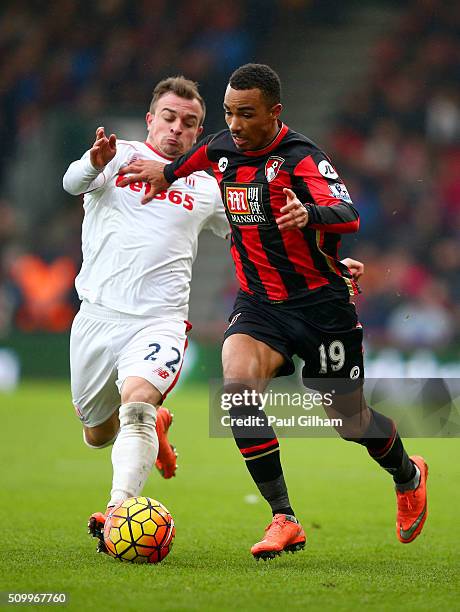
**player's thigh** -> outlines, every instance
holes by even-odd
[[[303,379],[328,379],[361,380],[364,375],[364,369],[362,343],[362,329],[356,328],[352,330],[336,332],[327,332],[315,331],[304,338],[305,342],[299,355],[305,362],[302,373]]]
[[[275,376],[279,376],[292,374],[295,368],[292,358],[294,351],[293,335],[286,328],[286,315],[279,309],[271,305],[256,301],[251,297],[241,293],[237,297],[233,310],[229,318],[229,324],[224,334],[224,341],[222,353],[222,362],[225,381],[239,379],[267,381]]]
[[[72,400],[77,414],[85,427],[90,428],[97,427],[112,419],[120,404],[120,398],[116,383],[117,376],[116,359],[111,349],[111,342],[114,331],[111,327],[112,323],[91,318],[78,313],[73,323],[70,338],[70,359]]]
[[[319,390],[324,395],[323,406],[329,418],[334,419],[341,419],[342,425],[339,429],[342,436],[349,437],[359,437],[367,427],[369,420],[369,413],[363,393],[364,365],[363,360],[362,340],[363,336],[362,329],[359,325],[349,330],[332,332],[316,330],[309,330],[303,352],[301,356],[305,361],[302,373],[303,381],[306,386]]]
[[[224,342],[222,352],[222,360],[224,379],[227,381],[242,381],[247,380],[251,387],[255,384],[259,385],[263,388],[266,382],[275,376],[278,370],[283,366],[285,359],[281,353],[262,341],[254,338],[247,334],[241,333],[236,333],[227,337]]]
[[[187,343],[185,322],[158,318],[157,320],[150,319],[132,335],[127,337],[127,341],[119,355],[117,384],[124,399],[128,390],[140,385],[140,381],[130,379],[142,379],[148,383],[141,388],[151,390],[151,399],[157,390],[160,396],[156,404],[166,395],[176,382],[181,370]],[[147,390],[145,397],[150,397]],[[144,401],[140,399],[135,401]]]

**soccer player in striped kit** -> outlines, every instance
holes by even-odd
[[[212,168],[219,184],[232,231],[232,254],[240,288],[225,336],[222,355],[225,391],[242,395],[253,390],[262,391],[271,378],[292,373],[294,369],[292,358],[295,353],[304,360],[303,378],[320,389],[338,389],[331,407],[324,407],[329,417],[344,419],[338,431],[342,438],[364,446],[372,458],[393,477],[397,498],[397,538],[404,543],[412,542],[420,533],[427,517],[426,484],[428,469],[422,456],[408,456],[393,421],[367,406],[362,390],[364,371],[362,348],[363,332],[350,297],[356,294],[357,288],[351,273],[337,258],[341,234],[357,232],[360,220],[346,188],[329,158],[308,138],[290,129],[278,119],[282,110],[280,79],[270,67],[259,64],[248,64],[237,69],[230,78],[224,99],[224,110],[228,129],[207,137],[180,158],[165,166],[147,161],[136,161],[120,172],[131,173],[121,184],[137,181],[148,182],[153,189],[143,198],[147,203],[155,194],[192,172]],[[266,423],[258,432],[236,427],[232,430],[252,478],[271,508],[274,517],[261,540],[250,550],[256,558],[270,558],[283,551],[295,551],[305,547],[306,537],[290,503],[281,465],[278,441],[274,430]],[[263,413],[257,405],[233,407],[231,413],[240,416]]]

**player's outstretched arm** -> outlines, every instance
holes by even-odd
[[[105,184],[104,167],[116,156],[116,138],[115,134],[111,134],[109,138],[106,137],[103,126],[96,129],[96,139],[91,149],[85,153],[81,159],[74,162],[70,165],[63,178],[63,186],[66,191],[73,195],[79,195],[101,187]]]
[[[155,195],[167,189],[171,185],[165,179],[163,171],[165,164],[157,161],[138,159],[120,169],[118,174],[126,176],[117,184],[121,187],[127,186],[131,183],[139,181],[149,183],[151,188],[142,200],[142,204],[146,204],[153,199]]]
[[[364,264],[360,261],[349,258],[344,258],[341,262],[346,265],[352,274],[354,281],[358,281],[364,272]]]
[[[282,190],[286,196],[287,204],[280,209],[281,215],[276,221],[280,230],[285,230],[305,227],[308,223],[309,219],[309,215],[307,210],[300,201],[291,189],[286,188]]]
[[[106,137],[104,127],[98,127],[96,131],[96,139],[90,151],[90,161],[94,168],[101,171],[116,155],[116,134],[111,134],[108,138]]]

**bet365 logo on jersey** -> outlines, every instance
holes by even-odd
[[[224,183],[224,199],[228,214],[231,223],[237,225],[259,225],[268,224],[266,215],[262,201],[262,185],[257,183],[246,184],[242,183]]]

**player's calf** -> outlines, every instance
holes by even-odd
[[[115,505],[126,499],[140,494],[147,478],[156,460],[158,453],[158,438],[156,430],[156,410],[153,405],[142,402],[131,402],[122,405],[119,410],[120,430],[112,450],[113,479],[111,495],[109,506]]]

